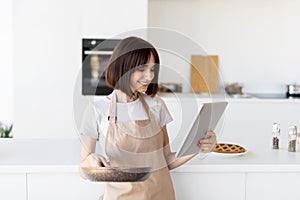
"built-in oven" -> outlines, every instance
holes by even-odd
[[[106,81],[105,72],[107,65],[112,53],[115,46],[121,40],[113,39],[82,39],[82,95],[106,95],[111,93],[112,89],[106,85]]]

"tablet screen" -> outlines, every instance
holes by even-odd
[[[176,154],[176,157],[182,157],[188,155],[194,154],[200,152],[200,147],[199,149],[198,144],[199,140],[204,138],[207,131],[214,131],[219,121],[227,106],[228,102],[212,102],[208,103],[204,103],[200,110],[197,114],[194,120],[192,125],[189,130],[185,138]]]

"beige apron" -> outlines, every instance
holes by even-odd
[[[110,161],[111,167],[152,167],[153,171],[149,178],[142,182],[131,182],[121,183],[111,182],[107,183],[104,195],[104,200],[174,200],[175,196],[172,182],[166,160],[163,152],[164,142],[164,133],[157,123],[147,104],[144,99],[142,94],[139,95],[140,100],[148,116],[149,120],[143,120],[127,122],[116,122],[116,95],[114,91],[111,96],[111,100],[109,112],[109,124],[106,141],[106,153]]]

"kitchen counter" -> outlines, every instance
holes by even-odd
[[[159,93],[158,95],[162,97],[164,99],[168,101],[174,101],[179,99],[182,100],[190,100],[195,98],[199,101],[203,101],[203,102],[215,100],[213,101],[220,101],[224,100],[230,102],[237,103],[241,103],[245,102],[250,103],[248,102],[259,103],[300,103],[300,98],[258,98],[253,96],[247,97],[233,97],[226,94],[203,94],[183,93]]]
[[[204,159],[196,157],[184,165],[171,172],[177,199],[181,200],[186,199],[195,200],[199,199],[208,200],[228,199],[239,200],[271,199],[276,200],[298,198],[298,181],[300,177],[300,160],[299,151],[292,153],[287,151],[287,133],[289,125],[299,125],[300,101],[295,99],[240,99],[226,98],[229,102],[225,115],[216,130],[219,141],[226,141],[243,145],[249,151],[245,156],[231,158],[217,157],[211,154]],[[85,181],[78,175],[78,165],[80,158],[81,145],[76,133],[73,139],[0,139],[0,186],[1,190],[0,199],[38,200],[67,199],[80,200],[85,199],[89,200],[98,199],[100,194],[105,191],[105,183]],[[197,97],[195,102],[190,94],[180,94],[178,98],[162,95],[174,119],[168,126],[171,145],[176,151],[176,141],[182,133],[186,133],[192,121],[192,117],[197,111],[196,104],[212,100],[207,97]],[[271,150],[271,137],[272,125],[275,121],[281,124],[281,131],[280,150]],[[19,192],[11,193],[11,188]],[[231,192],[233,187],[236,192]],[[283,184],[277,184],[279,180]],[[215,192],[211,191],[213,187]],[[213,100],[217,100],[216,96]]]
[[[176,199],[181,200],[187,199],[194,200],[200,199],[207,200],[230,199],[235,200],[246,200],[269,199],[279,200],[284,199],[297,199],[298,195],[298,181],[300,177],[300,152],[292,153],[287,152],[285,147],[279,150],[273,150],[266,146],[262,140],[256,143],[246,137],[243,144],[250,151],[242,157],[226,158],[217,157],[210,155],[203,159],[196,157],[184,165],[172,171],[171,175],[173,182],[176,195]],[[49,200],[56,199],[60,200],[67,199],[79,200],[84,199],[91,200],[98,199],[105,189],[105,183],[101,182],[92,182],[83,180],[78,173],[78,167],[80,152],[80,141],[75,139],[0,139],[0,182],[1,190],[0,199],[41,200],[39,199]],[[274,184],[279,180],[286,184]],[[15,192],[10,192],[13,187]],[[236,192],[231,192],[233,187]]]
[[[0,173],[12,173],[23,172],[27,173],[40,172],[77,172],[80,155],[80,140],[72,139],[0,139]],[[254,142],[246,138],[243,144],[248,150],[247,154],[240,157],[223,157],[210,154],[200,160],[199,155],[186,164],[174,170],[173,172],[189,172],[193,173],[206,172],[273,172],[288,172],[295,171],[300,172],[300,150],[294,153],[288,152],[286,147],[283,146],[280,150],[274,150],[260,142]]]
[[[0,139],[0,173],[37,172],[74,172],[78,171],[78,165],[80,158],[80,154],[81,148],[79,139]]]
[[[211,154],[203,158],[196,158],[192,160],[187,164],[182,166],[174,171],[178,172],[189,172],[193,173],[206,172],[300,172],[300,152],[287,152],[287,149],[273,150],[274,149],[255,150],[251,149],[247,154],[239,157],[223,157],[219,155]]]

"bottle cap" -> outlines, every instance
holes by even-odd
[[[272,132],[280,132],[280,127],[278,126],[281,126],[277,123],[273,123],[272,130]]]
[[[289,134],[294,135],[298,134],[297,133],[297,126],[292,125],[290,126],[289,127]]]

